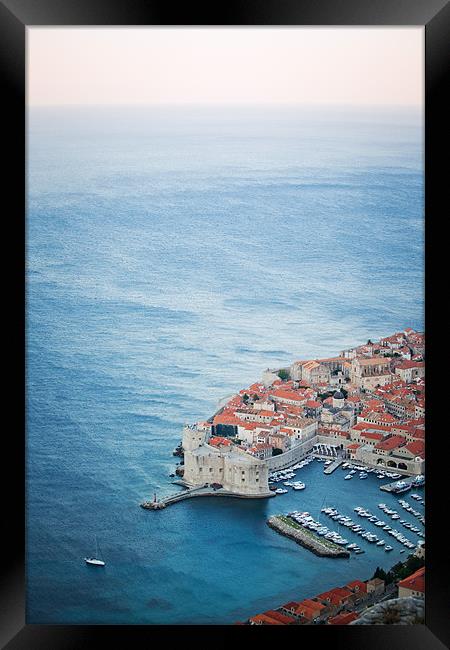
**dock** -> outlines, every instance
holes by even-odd
[[[195,497],[217,497],[215,496],[252,499],[257,498],[268,498],[276,496],[274,492],[270,492],[262,495],[249,495],[232,492],[223,488],[214,489],[208,486],[200,486],[198,487],[188,488],[184,491],[171,495],[159,500],[145,501],[140,504],[141,508],[152,510],[160,510],[165,508],[168,506],[183,500]],[[182,482],[176,482],[176,483],[185,487]]]
[[[380,489],[387,492],[392,492],[393,487],[397,484],[400,479],[397,480],[385,485],[380,485]],[[414,486],[413,480],[409,480],[411,481],[404,481],[408,486],[408,490],[414,487]],[[406,490],[403,492],[396,493],[399,494],[403,494],[408,491]],[[415,487],[419,487],[420,486],[415,486]]]
[[[324,469],[324,474],[330,474],[334,472],[344,461],[344,459],[340,458],[338,458],[337,460],[330,465]]]

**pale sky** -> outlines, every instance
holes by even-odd
[[[102,28],[28,27],[27,93],[29,105],[99,104],[234,103],[280,103],[321,104],[325,103],[407,105],[422,106],[424,93],[424,27],[350,28],[337,27],[263,28],[152,28]]]

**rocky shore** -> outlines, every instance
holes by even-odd
[[[350,625],[372,625],[376,624],[380,625],[393,624],[401,625],[424,624],[424,600],[419,598],[411,597],[393,599],[379,603],[368,609],[356,620],[350,623]]]
[[[322,557],[346,558],[350,557],[350,552],[346,549],[328,540],[324,540],[310,531],[306,529],[296,522],[291,524],[284,516],[272,516],[267,521],[267,525],[281,534],[292,539],[315,554]]]

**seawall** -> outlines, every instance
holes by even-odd
[[[350,558],[350,552],[336,544],[328,540],[324,540],[310,531],[305,530],[300,524],[288,523],[284,517],[278,516],[272,516],[267,521],[267,525],[281,534],[292,539],[315,554],[321,557],[346,558]]]

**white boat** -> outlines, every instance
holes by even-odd
[[[96,549],[95,556],[93,557],[85,557],[84,559],[87,564],[95,566],[105,566],[105,562],[103,560],[99,559],[99,555],[97,537],[95,536]]]
[[[386,545],[384,549],[385,551],[389,551],[393,550],[393,547],[389,545]]]
[[[302,490],[306,487],[304,483],[300,482],[293,484],[293,489],[296,490]]]
[[[352,478],[352,475],[351,474],[347,474],[344,478],[344,480],[348,480]]]
[[[288,492],[288,490],[281,488],[277,488],[275,491],[276,494],[283,494]]]

